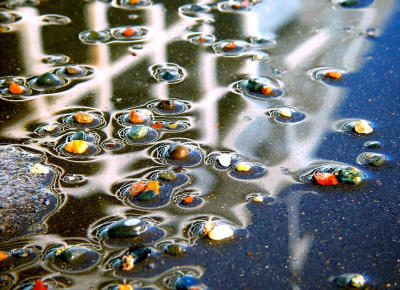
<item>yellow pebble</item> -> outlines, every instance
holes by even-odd
[[[52,125],[47,125],[43,126],[43,130],[48,131],[46,132],[51,132],[57,129],[57,125],[55,124],[50,124]]]
[[[279,112],[281,116],[288,117],[289,119],[292,115],[292,112],[288,109],[281,109]]]
[[[213,228],[209,233],[208,231],[208,237],[213,240],[220,240],[228,238],[232,236],[233,236],[234,233],[232,227],[228,225],[222,224],[223,225],[218,225]]]
[[[134,286],[133,286],[129,284],[120,284],[118,288],[118,290],[134,290]]]
[[[31,167],[30,172],[34,174],[48,174],[49,172],[49,168],[40,164],[41,163],[39,163],[35,164],[35,165]]]
[[[351,285],[354,287],[359,288],[364,286],[366,282],[365,278],[363,278],[365,277],[359,274],[357,274],[353,276],[351,280]]]
[[[241,171],[247,172],[250,171],[251,167],[249,164],[243,162],[239,162],[236,167],[236,170]]]
[[[263,197],[261,195],[257,195],[253,197],[253,201],[256,202],[263,202]]]
[[[179,123],[177,122],[173,122],[175,123],[171,123],[166,126],[170,129],[176,129],[178,127]]]
[[[73,153],[77,153],[81,154],[86,152],[88,150],[89,146],[87,142],[82,140],[75,140],[68,142],[64,147],[66,151]]]
[[[364,134],[368,134],[372,132],[373,132],[373,130],[369,123],[367,121],[363,120],[360,120],[355,124],[354,129],[357,133]]]

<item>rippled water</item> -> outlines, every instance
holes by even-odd
[[[208,2],[115,0],[111,1],[45,1],[1,0],[0,23],[0,133],[1,143],[17,145],[22,150],[4,149],[10,155],[1,162],[1,172],[11,171],[2,180],[0,211],[0,285],[5,289],[22,289],[40,279],[53,288],[86,289],[113,289],[124,283],[134,285],[136,289],[175,289],[175,282],[185,275],[201,278],[197,289],[336,289],[335,277],[347,273],[362,273],[369,288],[400,287],[398,169],[399,50],[400,4],[393,0],[361,0],[354,7],[337,0],[231,1],[212,1]],[[39,190],[51,193],[49,215],[26,209],[40,201],[24,193],[34,194],[39,184],[33,189],[26,185],[32,176],[45,178],[49,174],[56,181]],[[124,218],[143,218],[145,231],[129,237],[114,237],[106,230]],[[132,194],[131,185],[140,182],[154,185],[156,180],[160,184],[149,201]],[[212,241],[208,222],[221,227],[228,238]],[[38,160],[15,172],[22,162],[12,162],[27,151]],[[327,186],[318,184],[315,173],[328,174],[340,184]],[[35,225],[20,223],[14,231],[7,231],[13,222],[24,219],[31,214]],[[174,158],[175,146],[186,146],[189,155],[181,159]],[[130,255],[136,259],[133,269],[123,271],[121,264]],[[363,119],[373,131],[361,133],[354,126]],[[24,212],[19,220],[14,207],[19,201]],[[74,139],[83,152],[69,150]],[[171,181],[162,177],[166,170],[176,178]],[[11,195],[10,186],[18,193]]]

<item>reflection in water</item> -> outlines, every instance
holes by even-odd
[[[2,137],[7,140],[27,137],[28,124],[37,124],[31,131],[43,138],[33,148],[44,150],[65,170],[64,182],[70,184],[61,189],[68,195],[83,199],[93,195],[107,196],[114,201],[80,206],[77,210],[88,211],[87,223],[101,227],[106,225],[103,220],[104,215],[128,217],[137,215],[156,220],[160,228],[157,239],[174,240],[188,240],[186,227],[200,221],[204,224],[208,219],[225,220],[236,230],[246,228],[252,223],[246,200],[250,193],[259,192],[259,201],[264,202],[266,194],[276,196],[296,182],[291,176],[282,174],[282,167],[292,172],[304,167],[312,161],[323,136],[332,130],[333,116],[346,90],[327,81],[325,71],[312,71],[312,75],[321,82],[314,82],[307,73],[311,68],[326,66],[342,73],[356,71],[366,47],[366,40],[362,37],[343,39],[342,25],[352,25],[361,30],[383,23],[391,5],[375,4],[383,12],[378,14],[373,8],[346,14],[320,1],[262,1],[235,13],[206,6],[182,5],[178,10],[177,3],[164,4],[147,1],[122,1],[94,1],[78,6],[86,11],[84,20],[72,19],[75,40],[70,41],[70,47],[48,51],[43,35],[52,31],[42,26],[50,23],[67,24],[66,17],[54,14],[43,17],[39,8],[27,7],[19,8],[22,19],[12,24],[21,50],[22,74],[26,77],[41,76],[60,61],[41,61],[51,53],[79,51],[83,56],[71,56],[71,65],[55,68],[55,75],[70,80],[94,74],[82,82],[48,96],[43,93],[26,105],[8,104],[17,111],[11,122],[0,124]],[[123,206],[115,196],[115,187],[129,181],[143,179],[167,167],[188,178],[186,189],[163,194],[176,201],[162,200],[162,209],[136,205],[137,201],[127,201]],[[302,233],[299,208],[306,191],[292,191],[282,201],[288,212],[288,248],[292,287],[296,288],[314,240],[312,235]],[[60,142],[55,148],[64,148],[64,143],[75,129],[83,130],[82,134],[97,136],[90,159],[75,158],[44,146],[46,142]],[[143,281],[161,287],[171,287],[179,277],[189,274],[200,277],[205,272],[202,268],[189,266],[155,275]],[[145,121],[146,126],[127,123],[120,111],[132,112],[129,108],[147,106],[156,116]],[[74,123],[65,107],[83,108],[102,119],[93,126]],[[233,152],[232,160],[242,155],[244,163],[229,160],[226,171],[203,160],[211,152]],[[259,76],[271,82],[258,88],[241,87],[240,93],[250,98],[230,93],[229,86],[241,80],[254,80],[253,76]],[[179,144],[188,145],[188,157],[170,158]],[[132,53],[126,41],[139,41],[143,48]],[[160,130],[181,120],[186,127],[175,130]],[[135,9],[139,19],[129,19],[125,11]],[[90,280],[75,278],[83,288],[91,284]],[[109,247],[131,246],[130,240],[120,244],[107,243]],[[37,243],[46,247],[55,241],[38,239]],[[82,44],[77,36],[81,31],[80,39],[89,40],[91,45]],[[181,202],[190,195],[197,202]],[[113,250],[105,249],[105,256],[113,254]],[[113,36],[118,42],[106,43]],[[270,99],[259,97],[275,93]],[[177,100],[173,106],[165,100]],[[274,117],[276,122],[268,122],[269,116]],[[96,238],[90,237],[93,243],[99,242]],[[102,276],[100,283],[109,279]],[[92,273],[93,282],[98,274]],[[116,13],[117,17],[110,17],[110,13]],[[290,114],[282,113],[284,107]],[[256,57],[249,57],[250,50]],[[173,6],[175,15],[169,12]],[[319,8],[320,16],[314,15]],[[63,236],[69,233],[56,233]]]

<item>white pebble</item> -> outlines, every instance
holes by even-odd
[[[211,231],[208,232],[208,237],[213,240],[220,240],[228,238],[232,236],[233,236],[234,232],[231,226],[224,224],[220,225],[218,225],[214,227]]]
[[[231,155],[227,154],[224,153],[224,154],[219,155],[217,158],[218,161],[221,166],[228,167],[231,163],[232,158]]]

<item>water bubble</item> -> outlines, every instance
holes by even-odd
[[[87,271],[94,268],[100,261],[101,257],[99,253],[95,249],[89,245],[57,245],[49,248],[45,253],[45,262],[49,267],[54,269],[54,270],[69,274],[86,272]]]
[[[148,0],[114,0],[114,5],[117,7],[128,10],[144,9],[147,8],[152,5],[152,1]]]
[[[124,26],[122,27],[112,28],[111,31],[112,36],[117,40],[122,41],[137,42],[141,42],[147,40],[149,37],[149,31],[148,29],[144,27],[134,26]]]
[[[62,15],[52,14],[46,14],[40,16],[40,20],[43,24],[48,25],[63,25],[67,24],[71,22],[71,19],[67,17]]]
[[[0,11],[0,24],[12,24],[17,22],[21,20],[22,18],[22,16],[18,15],[18,14],[6,11]]]
[[[176,99],[167,99],[169,100],[154,101],[149,104],[148,107],[150,109],[154,112],[161,115],[170,115],[170,114],[174,115],[178,114],[183,113],[190,109],[190,103]]]
[[[308,73],[314,81],[315,80],[320,81],[327,84],[335,84],[340,83],[345,76],[346,76],[346,72],[344,69],[332,67],[318,67],[309,71]]]
[[[90,67],[91,66],[77,65],[67,65],[69,66],[65,66],[58,68],[55,72],[57,73],[56,74],[60,75],[64,78],[71,79],[85,79],[91,76],[94,72],[94,68]]]
[[[364,152],[357,156],[356,162],[361,165],[368,165],[376,167],[380,167],[386,164],[388,160],[388,157],[383,154],[371,152]]]
[[[259,37],[250,37],[250,42],[251,44],[260,48],[268,48],[273,46],[276,44],[275,39],[274,41],[271,35],[271,38]]]
[[[66,174],[62,179],[62,181],[68,184],[74,185],[86,183],[87,182],[86,178],[82,175],[76,174]]]
[[[203,4],[187,4],[180,6],[178,9],[179,14],[183,16],[189,17],[191,18],[202,19],[206,13],[208,13],[211,9],[211,7],[207,5]]]
[[[40,4],[40,0],[8,0],[6,3],[7,8],[14,9],[19,7],[32,6],[36,6]]]
[[[106,43],[107,42],[111,39],[111,34],[109,31],[105,30],[97,31],[92,30],[88,30],[79,33],[79,38],[83,43],[88,44]]]
[[[118,139],[108,139],[110,140],[105,140],[101,145],[103,149],[111,151],[113,151],[121,149],[125,146],[123,142],[122,142]]]
[[[234,92],[239,94],[258,99],[262,99],[277,98],[283,95],[283,91],[281,88],[282,84],[279,80],[263,77],[256,77],[253,78],[241,80],[232,84],[232,88]]]
[[[187,167],[194,166],[201,163],[203,153],[201,149],[197,145],[189,143],[169,143],[159,146],[153,153],[155,156],[156,160],[164,164],[166,163],[174,166],[178,166]]]
[[[42,57],[42,62],[48,64],[58,65],[62,65],[66,64],[70,61],[70,57],[67,56],[62,54],[56,54],[54,55],[49,55],[43,58]]]
[[[366,174],[356,168],[346,164],[328,161],[322,161],[311,164],[303,169],[299,170],[298,174],[298,179],[302,182],[307,183],[314,182],[323,185],[335,185],[339,183],[343,184],[347,184],[356,185],[360,183],[366,179]],[[315,175],[319,173],[326,174],[324,177],[327,181],[328,184],[325,184],[325,181],[319,181],[315,179]],[[333,177],[337,181],[331,182]]]
[[[250,44],[248,42],[240,40],[233,40],[227,39],[229,40],[222,40],[215,43],[213,45],[214,52],[218,55],[224,56],[227,57],[238,57],[248,53],[251,49],[252,48]]]
[[[151,127],[143,125],[135,125],[129,128],[125,128],[120,131],[119,134],[123,140],[129,144],[134,145],[151,143],[152,142],[158,138],[158,134],[156,130]]]
[[[163,64],[158,64],[152,65],[149,69],[150,74],[159,82],[162,83],[167,83],[172,84],[181,82],[184,78],[185,76],[185,72],[183,68],[176,64],[172,63],[167,63]]]
[[[271,117],[273,117],[276,122],[281,123],[295,123],[300,122],[304,120],[306,116],[295,107],[291,106],[277,106],[279,107],[274,107],[268,110],[267,110],[266,114]]]
[[[372,4],[373,2],[373,0],[331,0],[331,1],[334,5],[339,6],[343,8],[352,9],[363,8],[368,6]]]
[[[187,36],[188,41],[192,43],[204,46],[210,46],[214,43],[216,39],[214,35],[210,34],[198,33],[192,33]]]
[[[32,88],[36,90],[41,91],[53,90],[58,89],[68,84],[68,80],[65,79],[51,72],[47,72],[43,74],[42,75],[33,77],[28,79],[28,82]]]
[[[367,141],[363,144],[363,148],[364,147],[372,149],[382,149],[383,147],[382,143],[378,141]]]

